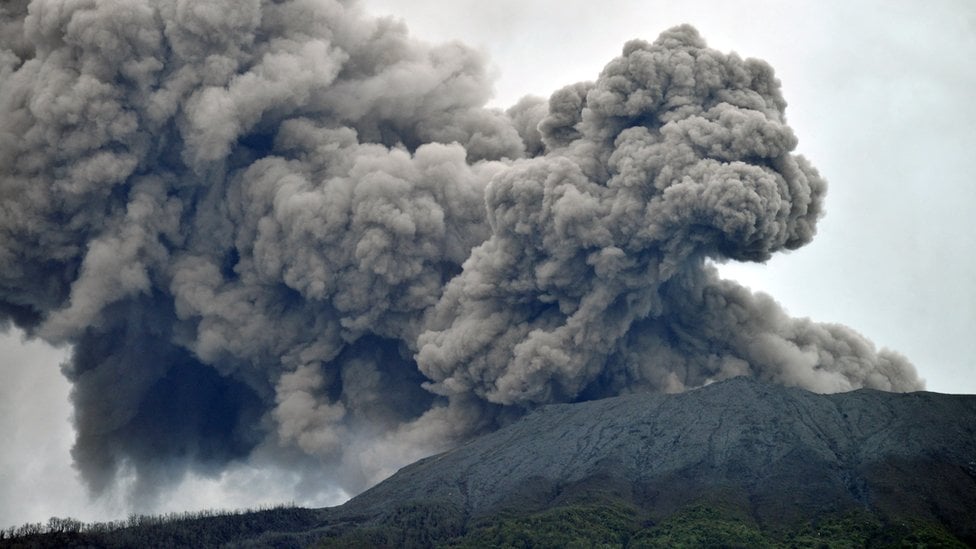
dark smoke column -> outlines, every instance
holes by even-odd
[[[596,81],[560,89],[548,102],[527,98],[505,113],[483,108],[491,93],[484,58],[460,44],[430,46],[410,39],[400,22],[366,17],[355,2],[228,0],[13,1],[0,4],[0,322],[74,349],[64,373],[73,385],[77,441],[72,455],[93,491],[104,490],[124,474],[136,478],[133,494],[152,494],[191,471],[213,475],[236,463],[277,464],[354,492],[411,460],[515,417],[539,403],[587,399],[637,390],[680,390],[732,375],[748,374],[826,392],[866,386],[903,391],[921,386],[911,366],[846,329],[787,318],[773,301],[718,278],[706,259],[760,260],[810,241],[825,185],[804,159],[790,154],[797,141],[783,120],[784,103],[768,65],[708,50],[690,26],[667,31],[656,43],[631,42]]]
[[[628,42],[621,57],[611,62],[594,84],[576,84],[553,94],[549,115],[538,124],[548,153],[541,157],[519,161],[493,179],[485,193],[492,236],[472,252],[461,275],[450,282],[430,324],[433,329],[421,335],[418,361],[434,392],[448,396],[470,394],[496,404],[520,405],[577,399],[641,389],[676,391],[732,376],[750,375],[820,391],[842,391],[864,386],[890,390],[909,390],[922,387],[912,367],[902,358],[887,351],[877,355],[868,341],[848,329],[787,318],[773,301],[718,278],[705,259],[764,261],[777,251],[795,249],[812,240],[827,186],[804,158],[791,153],[798,141],[784,120],[785,103],[769,65],[709,50],[693,28],[685,26],[666,31],[655,43]]]

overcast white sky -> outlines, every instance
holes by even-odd
[[[976,394],[976,234],[973,159],[976,148],[976,66],[976,3],[970,0],[912,1],[832,1],[786,2],[756,0],[740,2],[603,0],[599,2],[502,0],[366,0],[372,12],[402,16],[414,35],[431,41],[457,39],[487,51],[498,73],[494,106],[508,107],[524,94],[546,95],[567,83],[592,79],[631,37],[652,40],[664,29],[685,22],[695,25],[711,47],[769,61],[783,84],[788,120],[800,141],[799,148],[828,180],[827,214],[813,243],[789,255],[778,256],[767,265],[727,265],[724,272],[778,299],[792,315],[850,325],[880,345],[899,351],[912,360],[932,391]],[[88,502],[70,464],[71,431],[68,386],[57,370],[67,351],[20,341],[20,334],[10,332],[0,338],[0,526],[69,515],[88,520],[118,518],[129,512],[119,501]],[[258,505],[292,499],[287,472],[236,470],[217,480],[191,479],[157,510]],[[326,494],[303,503],[317,505],[337,503],[342,494]]]

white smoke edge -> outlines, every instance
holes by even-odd
[[[958,388],[941,384],[934,384],[929,376],[935,372],[934,365],[917,361],[915,353],[909,352],[906,348],[906,342],[891,341],[883,337],[884,331],[868,329],[870,315],[865,315],[860,307],[850,309],[834,308],[832,314],[826,315],[810,308],[808,303],[795,294],[785,290],[787,285],[783,280],[789,272],[783,265],[797,255],[809,252],[805,249],[780,254],[763,263],[707,260],[708,264],[716,268],[721,278],[736,282],[753,293],[771,296],[788,316],[795,319],[805,318],[821,324],[839,324],[857,332],[868,340],[880,350],[894,351],[906,358],[916,365],[920,381],[925,385],[924,391],[948,394],[963,394]],[[817,294],[816,290],[810,292]]]

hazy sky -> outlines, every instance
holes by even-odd
[[[457,39],[486,50],[498,71],[495,106],[507,107],[526,94],[544,95],[574,81],[592,80],[629,38],[654,39],[661,31],[683,22],[694,24],[711,47],[769,61],[782,81],[789,122],[799,139],[799,148],[828,180],[827,213],[812,244],[790,254],[777,255],[768,265],[728,265],[723,272],[775,297],[792,315],[851,325],[876,343],[907,355],[933,392],[976,393],[972,356],[976,355],[975,223],[969,217],[976,204],[971,165],[976,143],[976,111],[971,98],[976,85],[976,5],[969,1],[752,2],[552,1],[366,1],[373,11],[403,17],[414,35],[432,41]],[[90,505],[70,465],[71,430],[68,388],[57,367],[67,354],[35,342],[21,343],[19,334],[12,332],[0,337],[0,441],[0,526],[67,515],[86,519],[123,517],[129,510],[110,498]],[[292,498],[287,471],[235,470],[216,480],[191,479],[158,510],[255,505]],[[333,492],[298,502],[318,505],[336,503],[344,496]]]

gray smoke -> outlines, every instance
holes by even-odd
[[[77,439],[72,456],[93,491],[110,488],[122,473],[135,474],[137,492],[149,493],[192,470],[209,474],[259,455],[357,491],[406,462],[496,427],[543,403],[585,400],[634,391],[678,391],[743,374],[826,392],[865,387],[902,391],[923,387],[910,363],[844,327],[788,318],[773,300],[718,277],[711,261],[762,261],[812,240],[826,184],[805,159],[792,153],[798,141],[784,120],[785,102],[768,64],[711,50],[689,25],[669,30],[653,43],[630,41],[594,82],[569,85],[545,99],[525,98],[506,112],[484,108],[491,92],[485,58],[461,44],[430,45],[411,39],[401,22],[367,17],[355,2],[326,0],[90,0],[7,1],[0,9],[0,326],[13,323],[37,337],[74,348],[64,373],[72,383]]]

